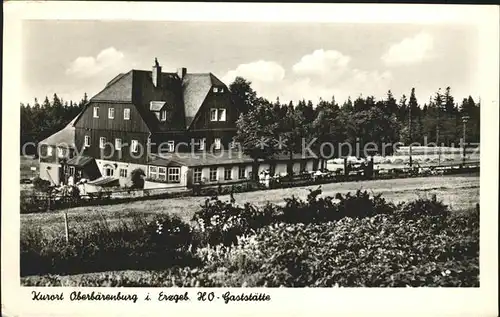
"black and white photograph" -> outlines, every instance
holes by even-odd
[[[52,288],[72,287],[71,300],[94,300],[143,301],[125,293],[130,288],[152,288],[152,300],[184,301],[189,295],[191,301],[256,302],[272,301],[267,289],[455,288],[480,289],[484,282],[482,254],[488,249],[480,248],[480,213],[498,214],[496,194],[483,198],[483,178],[497,178],[497,173],[486,166],[485,149],[497,155],[493,165],[498,168],[498,133],[485,128],[492,119],[498,130],[498,101],[483,93],[492,84],[484,74],[484,39],[479,25],[458,19],[468,11],[450,6],[450,22],[409,21],[399,23],[309,20],[281,21],[149,19],[23,19],[18,37],[21,54],[17,58],[18,95],[8,106],[19,116],[9,129],[20,133],[8,151],[13,163],[2,160],[2,172],[15,169],[16,178],[2,179],[2,194],[7,186],[19,197],[19,209],[9,208],[8,212],[19,216],[19,235],[6,238],[19,241],[18,284],[25,289],[35,288],[27,301],[45,300]],[[9,123],[4,114],[3,140]],[[156,295],[154,288],[162,288],[165,295]],[[118,295],[108,287],[124,289]]]

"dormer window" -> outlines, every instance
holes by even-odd
[[[167,112],[166,110],[162,110],[160,113],[160,121],[164,122],[165,120],[166,122]]]

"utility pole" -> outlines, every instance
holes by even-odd
[[[412,114],[411,109],[412,111],[412,105],[410,100],[409,107],[409,143],[410,141],[409,148],[409,162],[410,170],[412,167]]]
[[[463,166],[465,166],[466,156],[466,123],[468,122],[469,116],[465,115],[463,117],[462,115],[463,129],[463,137],[462,141],[463,153],[463,163],[462,161]]]

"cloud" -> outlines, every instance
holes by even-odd
[[[298,63],[295,64],[292,68],[295,73],[302,75],[323,75],[327,74],[344,69],[348,66],[351,60],[351,57],[345,55],[338,51],[334,50],[327,50],[319,49],[310,54],[303,56]]]
[[[386,70],[364,70],[351,67],[352,58],[338,51],[332,50],[327,51],[320,49],[303,56],[291,68],[292,72],[287,72],[278,62],[262,60],[239,65],[233,70],[229,71],[221,78],[226,84],[230,84],[236,76],[240,76],[252,82],[252,87],[258,94],[272,101],[279,97],[282,102],[296,101],[304,99],[318,102],[320,98],[330,100],[334,95],[338,102],[342,102],[350,96],[354,98],[360,94],[378,97],[384,97],[393,82],[393,76],[391,72]]]
[[[283,79],[285,75],[285,71],[283,67],[277,63],[273,61],[268,61],[261,60],[245,64],[240,64],[235,70],[230,70],[227,74],[223,76],[223,80],[228,84],[232,82],[238,75],[253,82],[258,82],[269,83],[279,81]]]
[[[117,70],[123,62],[125,56],[123,52],[117,50],[113,47],[109,47],[101,51],[96,57],[88,56],[82,56],[75,59],[70,65],[66,71],[67,74],[74,75],[80,77],[91,77],[100,73],[106,70],[111,72]]]
[[[433,37],[426,33],[422,32],[412,37],[403,39],[402,41],[391,46],[388,50],[381,58],[384,63],[389,66],[395,66],[411,64],[420,62],[430,57],[430,53],[432,52],[434,44]]]

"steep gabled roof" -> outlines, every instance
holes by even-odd
[[[103,90],[90,99],[90,101],[107,101],[128,102],[132,102],[133,75],[133,71],[130,71],[124,74],[121,74],[112,79],[105,87]]]
[[[138,70],[132,70],[126,73],[120,74],[108,82],[103,90],[90,99],[82,112],[77,117],[75,122],[92,102],[106,102],[129,103],[135,105],[138,111],[148,127],[152,132],[181,131],[189,128],[210,91],[212,86],[226,86],[213,73],[186,73],[182,81],[176,73],[161,73],[161,83],[157,88],[152,84],[152,71]],[[161,109],[167,110],[167,120],[160,123],[152,111],[157,111]],[[151,106],[152,101],[158,102]],[[164,105],[160,106],[163,101]]]
[[[75,129],[73,125],[77,118],[76,117],[68,123],[64,128],[53,134],[47,138],[41,141],[40,143],[43,144],[66,147],[67,146],[72,148],[76,148],[75,143]]]
[[[200,108],[207,96],[212,86],[212,77],[215,77],[209,73],[205,74],[186,74],[182,83],[185,113],[186,129],[189,128]]]

